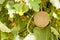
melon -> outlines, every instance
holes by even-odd
[[[50,20],[48,13],[44,11],[40,11],[42,12],[37,12],[34,16],[34,22],[36,26],[43,28],[47,26],[49,24]]]

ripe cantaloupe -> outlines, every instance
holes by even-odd
[[[34,17],[34,22],[36,26],[43,28],[47,26],[49,24],[50,20],[48,13],[44,11],[40,11],[42,12],[37,12]]]

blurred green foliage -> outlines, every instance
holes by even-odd
[[[56,31],[60,34],[60,9],[55,9],[57,8],[53,6],[51,2],[50,4],[50,1],[42,0],[26,0],[28,1],[24,0],[16,0],[18,1],[14,0],[0,0],[0,22],[4,24],[5,25],[7,25],[5,26],[11,30],[11,32],[10,33],[4,32],[3,33],[0,29],[0,39],[3,40],[17,40],[15,39],[20,40],[24,40],[24,39],[29,33],[27,29],[27,25],[31,16],[37,12],[41,11],[41,8],[43,12],[44,11],[48,12],[49,16],[51,20],[51,22],[47,25],[48,26],[42,29],[38,27],[35,25],[33,19],[34,21],[33,17],[31,21],[30,20],[29,28],[30,32],[35,36],[36,40],[59,40],[60,39],[60,35],[57,36],[58,35],[56,35],[52,32],[51,31],[51,27],[55,28]],[[55,12],[57,16],[57,18],[54,18],[53,13],[54,12]],[[28,6],[27,4],[28,2]],[[1,26],[0,25],[0,27],[1,27]],[[3,28],[3,30],[4,30],[4,29]]]

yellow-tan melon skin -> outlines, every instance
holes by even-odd
[[[48,13],[44,11],[40,11],[42,12],[37,12],[34,17],[34,22],[36,26],[44,28],[45,27],[49,24],[50,19]]]

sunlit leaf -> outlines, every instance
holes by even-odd
[[[23,39],[26,40],[36,40],[34,35],[33,34],[29,34]]]
[[[20,40],[19,35],[16,35],[14,39],[15,40]]]
[[[9,9],[8,12],[10,18],[13,18],[15,16],[13,15],[15,12],[15,10],[11,9]]]
[[[14,2],[12,1],[8,1],[6,4],[5,8],[10,9],[12,9],[14,5]]]
[[[60,8],[60,4],[59,0],[50,0],[50,1],[53,5],[54,7],[55,5],[56,9],[59,9]]]
[[[23,40],[23,38],[18,35],[13,36],[15,37],[14,40]]]
[[[51,27],[51,31],[56,35],[60,35],[59,34],[55,28]]]
[[[11,30],[1,22],[0,23],[0,30],[3,32],[7,32],[7,33],[11,32]]]
[[[54,18],[58,18],[56,13],[54,12],[53,11],[53,16]]]
[[[56,19],[60,19],[60,9],[57,9],[56,12],[58,18]]]
[[[3,4],[5,0],[0,0],[0,4]]]

